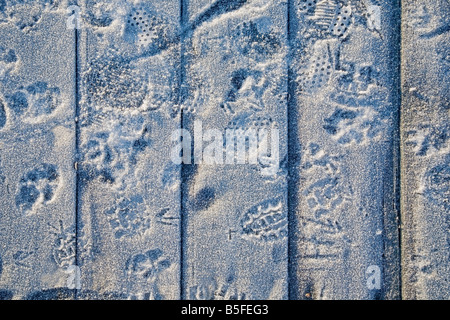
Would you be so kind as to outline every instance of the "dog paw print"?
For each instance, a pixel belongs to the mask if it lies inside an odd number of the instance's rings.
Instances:
[[[351,125],[358,115],[357,111],[341,109],[337,109],[330,117],[325,119],[326,125],[323,126],[328,133],[333,135],[337,135],[339,131],[339,126],[343,121]],[[357,132],[353,132],[353,136],[358,140],[362,140],[361,134]]]
[[[340,61],[340,68],[336,73],[336,85],[337,89],[332,94],[332,99],[341,104],[352,106],[355,106],[381,104],[380,96],[385,97],[384,89],[380,86],[378,81],[380,74],[378,70],[373,65],[367,64],[360,65],[349,61]]]
[[[274,31],[268,30],[264,25],[264,21],[251,21],[240,24],[232,31],[231,35],[232,43],[243,56],[249,57],[256,61],[262,61],[266,60],[274,55],[282,49],[282,44]]]
[[[25,122],[35,123],[41,121],[53,113],[61,104],[61,95],[59,87],[51,87],[45,82],[37,82],[26,87],[22,87],[12,94],[6,96],[7,104],[9,108],[17,115],[22,117]]]
[[[255,111],[261,111],[264,107],[263,96],[268,86],[268,82],[266,78],[262,76],[261,71],[252,71],[244,69],[239,69],[232,73],[230,89],[227,94],[224,102],[220,107],[223,109],[234,114],[237,110],[248,109]]]
[[[387,89],[383,87],[379,84],[379,72],[373,65],[356,63],[352,58],[342,58],[340,62],[340,68],[335,71],[335,76],[333,80],[337,85],[332,90],[329,95],[331,103],[330,107],[334,107],[334,111],[328,118],[324,119],[325,124],[322,127],[341,144],[349,144],[353,142],[360,144],[367,143],[380,136],[386,128],[387,123],[392,113],[392,108],[386,97],[388,96]]]
[[[140,293],[140,295],[143,299],[150,300],[159,300],[164,299],[159,290],[158,283],[158,279],[162,273],[166,272],[170,268],[172,264],[169,259],[165,257],[163,252],[160,248],[148,250],[144,253],[137,254],[129,258],[126,263],[125,270],[128,276],[131,277],[144,284],[148,291],[144,293]],[[135,298],[135,296],[131,298]]]
[[[53,200],[60,181],[60,175],[56,166],[49,164],[42,164],[41,166],[25,174],[20,181],[18,192],[16,196],[16,205],[20,210],[26,214],[35,213],[37,209],[49,203]]]
[[[326,132],[333,136],[339,144],[347,145],[352,143],[363,144],[372,140],[381,135],[385,127],[385,119],[382,118],[378,112],[370,108],[366,108],[350,109],[342,107],[337,107],[331,116],[323,120],[326,124],[322,125]]]
[[[141,196],[136,196],[129,198],[123,198],[119,199],[114,207],[104,212],[108,217],[110,225],[114,231],[114,236],[116,239],[120,239],[124,237],[131,237],[144,234],[150,228],[151,222],[147,209]]]
[[[339,173],[340,171],[339,167],[341,158],[339,156],[331,155],[327,154],[318,144],[314,143],[310,143],[306,151],[304,156],[305,160],[302,166],[304,170],[310,171],[318,168],[325,173],[329,175],[334,175]]]
[[[100,177],[103,182],[115,183],[122,178],[125,170],[120,163],[119,156],[114,149],[109,146],[107,142],[108,137],[108,133],[99,133],[92,137],[84,144],[82,146],[84,157],[84,161],[82,162],[83,168],[83,172],[87,177],[92,178]]]
[[[405,133],[407,134],[406,145],[412,146],[414,153],[418,156],[426,156],[432,154],[448,151],[450,146],[450,125],[446,124],[442,126],[437,126],[430,124],[422,124],[415,130],[411,130]]]
[[[34,29],[35,27],[40,21],[44,12],[48,12],[57,9],[59,1],[49,0],[4,0],[0,2],[0,15],[3,21],[16,25],[21,31],[27,32]]]
[[[437,205],[440,206],[446,210],[450,210],[450,157],[447,157],[446,161],[442,164],[434,167],[429,170],[426,174],[425,178],[426,182],[426,194],[427,198]]]
[[[149,125],[142,123],[142,119],[119,119],[111,119],[101,122],[111,129],[109,132],[94,131],[93,133],[89,133],[81,146],[83,157],[83,161],[81,162],[83,175],[87,179],[91,179],[100,178],[101,181],[109,183],[120,189],[126,186],[126,181],[127,177],[133,177],[135,172],[134,168],[140,156],[151,144],[151,129]]]
[[[87,0],[85,3],[85,10],[80,10],[83,17],[83,21],[85,21],[92,26],[97,28],[101,28],[110,26],[114,20],[114,12],[113,8],[118,5],[116,1],[101,1]]]
[[[135,255],[130,258],[127,262],[126,266],[126,270],[129,275],[133,275],[150,282],[156,281],[160,274],[166,270],[171,266],[170,260],[165,257],[163,251],[160,249],[153,249],[140,254]]]
[[[4,47],[0,46],[0,81],[5,80],[5,79],[10,72],[16,68],[18,62],[18,58],[14,50],[12,49],[7,49]]]

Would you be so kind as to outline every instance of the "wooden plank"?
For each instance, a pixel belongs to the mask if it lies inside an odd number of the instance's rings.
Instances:
[[[450,283],[448,277],[450,270],[450,205],[449,190],[450,146],[449,125],[450,121],[449,104],[450,99],[449,90],[450,65],[449,60],[449,31],[448,18],[450,7],[448,1],[411,1],[403,0],[402,5],[403,10],[402,27],[402,85],[403,97],[401,130],[402,134],[402,245],[403,297],[407,299],[450,299]]]
[[[187,183],[183,193],[184,248],[183,273],[183,294],[186,299],[288,299],[287,250],[287,194],[286,171],[283,165],[287,156],[287,72],[286,53],[287,1],[188,1],[187,16],[184,21],[186,57],[185,83],[186,89],[183,106],[183,126],[190,134],[194,145],[192,163],[184,165],[183,178]],[[240,129],[245,131],[253,128],[256,132],[264,127],[268,135],[267,143],[271,150],[270,159],[261,157],[265,140],[263,136],[248,140],[250,146],[259,145],[261,152],[255,157],[240,158],[226,157],[232,141],[226,137],[226,130]],[[215,150],[216,159],[207,158],[211,148]],[[234,164],[240,160],[247,160],[246,164]],[[278,147],[273,142],[280,142]],[[279,153],[277,160],[276,149]]]
[[[73,166],[75,159],[75,137],[74,106],[75,70],[74,31],[66,28],[66,12],[63,6],[45,6],[43,1],[8,3],[2,9],[0,27],[0,299],[73,299],[74,293],[70,288],[70,266],[75,264],[75,171]]]
[[[78,252],[81,271],[81,289],[78,295],[79,299],[179,299],[180,233],[179,227],[180,199],[180,167],[172,163],[170,138],[173,131],[179,127],[180,119],[173,110],[178,98],[177,94],[179,57],[179,1],[158,1],[127,2],[117,1],[98,4],[87,0],[81,8],[84,26],[80,32],[79,53],[81,66],[80,89],[79,147],[80,151],[80,203]]]
[[[395,298],[399,297],[398,239],[394,206],[394,156],[396,115],[399,106],[396,88],[398,77],[396,54],[398,50],[398,31],[395,26],[399,8],[393,1],[319,1],[294,1],[290,24],[292,55],[295,59],[292,68],[292,108],[298,108],[290,115],[291,145],[292,172],[297,172],[298,184],[291,187],[298,195],[297,203],[291,209],[293,214],[291,224],[293,244],[291,257],[293,274],[291,297],[301,299],[370,299]]]

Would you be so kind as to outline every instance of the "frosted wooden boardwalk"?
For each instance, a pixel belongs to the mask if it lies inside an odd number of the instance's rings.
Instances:
[[[450,5],[448,0],[133,0],[96,1],[0,0],[0,299],[363,299],[450,299],[450,44]]]

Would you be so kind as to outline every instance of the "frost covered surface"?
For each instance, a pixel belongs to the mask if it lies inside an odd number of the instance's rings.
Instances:
[[[449,53],[449,21],[450,9],[448,1],[405,1],[403,37],[409,40],[403,42],[405,64],[403,68],[404,114],[402,126],[403,140],[403,174],[402,183],[404,187],[402,192],[404,243],[402,256],[404,273],[403,284],[406,299],[449,299],[450,285],[450,168],[450,144],[449,133],[450,113],[449,78],[450,74]],[[415,61],[423,61],[418,65]]]
[[[32,2],[18,1],[18,6],[35,6],[41,14],[33,30],[23,29],[17,24],[19,11],[11,11],[16,4],[6,0],[5,12],[14,14],[8,16],[8,21],[0,23],[0,101],[0,248],[1,263],[0,280],[0,299],[23,299],[36,292],[65,286],[67,275],[65,271],[68,265],[74,264],[75,252],[75,172],[73,164],[75,159],[74,82],[75,57],[73,53],[74,34],[66,31],[64,16],[55,15],[52,8],[43,5],[38,1]]]
[[[191,1],[189,5],[189,24],[192,35],[186,42],[187,52],[191,52],[188,61],[186,71],[189,90],[182,103],[184,122],[188,124],[201,120],[205,130],[213,128],[223,132],[228,128],[245,130],[264,127],[270,130],[277,127],[280,131],[280,158],[273,175],[265,176],[261,174],[261,165],[234,165],[198,166],[187,174],[189,182],[186,192],[193,201],[186,202],[186,236],[185,247],[186,255],[185,270],[187,297],[193,299],[234,297],[244,299],[286,299],[288,295],[287,288],[287,191],[286,174],[280,163],[287,155],[287,63],[286,6],[280,1],[232,1],[223,5],[228,11],[200,1]]]
[[[296,47],[294,68],[296,76],[296,105],[298,112],[296,127],[302,155],[296,166],[301,183],[297,187],[298,214],[294,229],[298,239],[295,249],[299,259],[294,262],[298,281],[297,297],[317,299],[379,299],[396,296],[389,286],[398,281],[398,266],[390,250],[396,244],[391,242],[394,235],[387,221],[395,216],[388,204],[392,200],[387,182],[393,179],[392,146],[396,111],[398,107],[394,80],[397,75],[392,67],[393,62],[387,59],[397,49],[394,37],[395,9],[389,1],[362,1],[357,6],[355,2],[339,1],[297,1],[295,7],[299,23],[295,28]],[[381,269],[384,286],[376,288],[367,285],[367,272],[372,265]],[[371,27],[370,4],[379,5],[382,25]]]
[[[24,32],[29,32],[36,29],[44,14],[51,11],[55,12],[59,9],[67,7],[67,2],[63,0],[2,0],[0,3],[0,23],[5,23],[16,26],[16,27]]]
[[[402,6],[389,0],[164,0],[62,1],[0,0],[0,299],[346,299],[449,298],[450,204],[449,45],[448,0],[402,1]],[[249,164],[210,164],[207,160],[228,153],[226,130],[247,134],[246,144],[257,148],[244,158]],[[175,164],[173,132],[181,127],[192,135],[194,164]],[[69,5],[79,4],[81,30],[68,29]],[[204,135],[202,164],[198,162],[199,125]],[[279,138],[278,157],[269,140]],[[225,160],[242,161],[238,154]]]
[[[79,147],[80,192],[81,196],[79,230],[79,265],[82,273],[86,274],[82,282],[81,292],[90,290],[99,294],[109,292],[130,299],[179,299],[180,247],[180,166],[175,166],[171,161],[171,132],[180,126],[180,117],[172,112],[177,102],[176,88],[178,84],[179,44],[173,42],[179,29],[179,3],[172,1],[103,1],[99,2],[85,1],[82,8],[88,28],[82,30],[80,49],[81,64],[79,124],[80,128]]]

